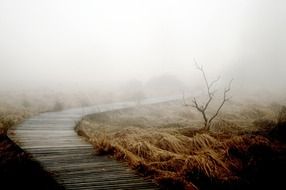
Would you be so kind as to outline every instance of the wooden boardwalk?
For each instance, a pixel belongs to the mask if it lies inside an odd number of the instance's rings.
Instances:
[[[68,190],[91,189],[145,189],[158,189],[157,185],[150,180],[146,180],[128,168],[126,164],[117,161],[105,156],[96,156],[92,146],[79,137],[74,130],[75,124],[85,115],[130,107],[135,105],[131,102],[124,102],[118,103],[81,108],[67,110],[59,112],[54,112],[44,113],[26,120],[21,124],[9,130],[8,136],[22,148],[27,152],[31,153],[35,159],[39,161],[44,167],[48,171],[54,174],[56,180]],[[169,101],[175,99],[174,97],[168,98],[152,99],[148,99],[142,102],[142,104],[149,104]]]

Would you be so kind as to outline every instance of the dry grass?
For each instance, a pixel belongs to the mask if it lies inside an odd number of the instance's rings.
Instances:
[[[188,111],[183,107],[178,107],[178,103],[170,103],[164,105],[148,106],[120,111],[109,112],[86,117],[76,128],[79,134],[86,137],[94,146],[99,154],[109,154],[120,160],[124,160],[128,162],[130,166],[146,176],[153,177],[164,189],[231,189],[240,187],[250,187],[252,182],[245,173],[247,171],[259,171],[257,164],[257,160],[263,160],[274,154],[277,147],[269,138],[265,136],[265,131],[261,134],[258,133],[258,125],[267,125],[268,132],[274,128],[273,122],[268,122],[271,114],[266,111],[266,120],[257,121],[256,114],[246,120],[238,121],[236,117],[235,120],[225,120],[219,119],[212,127],[212,131],[208,132],[197,130],[201,123],[192,121],[197,119],[196,113],[190,113],[192,119],[186,118]]]
[[[19,123],[25,118],[32,114],[32,113],[27,111],[23,111],[17,110],[19,111],[10,110],[0,111],[0,134],[6,134],[7,131],[10,127],[15,125]]]
[[[74,107],[87,106],[93,104],[99,103],[103,103],[107,101],[110,101],[105,94],[95,93],[91,93],[95,100],[82,97],[82,94],[76,91],[68,91],[49,89],[51,90],[43,89],[35,89],[31,90],[18,90],[4,91],[0,91],[0,133],[5,133],[12,126],[19,123],[24,119],[33,115],[44,112],[55,111],[59,111],[70,108]]]

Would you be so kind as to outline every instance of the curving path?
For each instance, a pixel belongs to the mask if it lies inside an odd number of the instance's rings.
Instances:
[[[31,153],[35,159],[41,163],[47,171],[53,173],[57,181],[64,186],[68,190],[95,189],[158,189],[157,185],[152,182],[141,177],[127,167],[127,165],[112,159],[106,156],[96,156],[92,146],[79,137],[74,130],[75,124],[84,116],[90,114],[120,109],[134,106],[135,104],[131,102],[122,102],[75,109],[71,109],[59,112],[54,112],[44,113],[26,120],[21,124],[9,130],[8,136],[22,148],[27,152]],[[151,104],[169,101],[177,99],[179,97],[166,97],[164,98],[146,99],[141,104]]]

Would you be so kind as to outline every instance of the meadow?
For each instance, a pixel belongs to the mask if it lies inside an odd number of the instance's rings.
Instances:
[[[82,136],[93,145],[99,155],[109,155],[118,160],[128,162],[129,166],[145,177],[151,178],[159,184],[162,189],[275,189],[285,189],[284,178],[280,173],[286,170],[286,148],[285,144],[286,110],[280,103],[270,102],[262,102],[251,100],[243,100],[239,101],[231,101],[226,104],[222,111],[212,124],[209,130],[204,130],[202,116],[194,108],[185,106],[181,100],[153,105],[138,105],[137,107],[86,116],[76,127],[77,133]],[[215,111],[210,108],[210,112]]]

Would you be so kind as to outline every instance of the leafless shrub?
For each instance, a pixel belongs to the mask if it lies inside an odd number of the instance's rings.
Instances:
[[[202,73],[204,82],[205,82],[206,87],[208,96],[208,100],[205,103],[201,104],[200,104],[196,98],[193,98],[192,103],[194,103],[190,105],[186,103],[184,96],[183,95],[183,99],[185,106],[191,106],[201,113],[204,120],[204,128],[205,130],[209,130],[211,126],[212,122],[218,115],[220,111],[225,103],[226,102],[230,100],[231,99],[227,96],[231,89],[232,79],[229,83],[228,87],[225,88],[223,94],[223,98],[220,104],[213,115],[211,115],[207,114],[208,108],[214,97],[216,90],[213,89],[214,85],[220,80],[220,77],[210,82],[208,80],[205,73],[203,66],[199,66],[196,61],[195,64],[195,65],[198,70]]]

